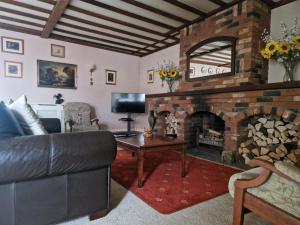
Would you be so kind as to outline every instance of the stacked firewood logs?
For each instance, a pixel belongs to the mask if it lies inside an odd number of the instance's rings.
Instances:
[[[276,161],[281,160],[285,161],[291,164],[295,164],[297,160],[293,149],[297,149],[298,136],[298,132],[296,127],[293,123],[288,121],[281,118],[280,119],[265,115],[266,116],[258,116],[254,117],[248,125],[248,134],[247,140],[241,143],[239,148],[239,152],[244,158],[247,164],[251,159],[256,158],[268,161],[272,163]]]

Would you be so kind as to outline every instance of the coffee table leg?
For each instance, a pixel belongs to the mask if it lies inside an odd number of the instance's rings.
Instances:
[[[140,150],[139,149],[137,153],[138,163],[138,186],[139,188],[143,187],[143,177],[144,161],[144,151],[145,150],[141,149]]]
[[[186,176],[186,172],[185,161],[186,151],[186,147],[184,144],[182,147],[181,159],[182,157],[182,167],[181,176],[184,177]]]

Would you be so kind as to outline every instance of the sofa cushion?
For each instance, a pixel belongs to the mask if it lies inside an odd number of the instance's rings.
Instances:
[[[6,107],[4,103],[0,103],[0,139],[2,139],[10,137],[22,136],[25,135],[25,134],[22,128],[18,122],[16,118],[9,108]]]
[[[13,112],[17,119],[21,125],[24,131],[27,135],[40,135],[47,134],[47,131],[46,131],[38,117],[32,109],[30,105],[28,103],[27,105],[27,100],[25,96],[23,94],[21,97],[8,106]]]

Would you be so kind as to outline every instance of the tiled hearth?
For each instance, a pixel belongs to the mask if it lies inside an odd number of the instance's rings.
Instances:
[[[237,88],[227,88],[197,91],[147,95],[149,109],[152,109],[159,115],[165,112],[173,113],[178,121],[177,132],[178,137],[186,139],[190,148],[195,147],[195,131],[190,124],[204,124],[200,117],[194,117],[200,113],[209,114],[209,119],[213,118],[211,115],[215,116],[218,120],[213,120],[212,129],[216,130],[219,127],[214,123],[224,121],[224,145],[223,150],[230,151],[237,151],[240,144],[246,137],[244,123],[250,117],[255,115],[272,114],[281,117],[283,113],[289,111],[289,113],[295,117],[294,123],[299,126],[300,124],[300,82],[282,83],[246,86]],[[164,129],[161,125],[162,123],[161,118],[163,117],[158,116],[158,124],[157,129],[160,134],[164,134]]]

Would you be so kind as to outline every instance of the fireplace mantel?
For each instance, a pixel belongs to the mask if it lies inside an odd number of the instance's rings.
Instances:
[[[293,82],[287,82],[271,83],[267,84],[251,85],[234,87],[220,88],[211,89],[205,90],[190,91],[180,92],[165,93],[151,94],[146,95],[146,98],[168,97],[177,96],[188,96],[203,95],[221,93],[243,92],[254,91],[277,90],[275,89],[285,89],[300,88],[300,81],[297,81]]]

